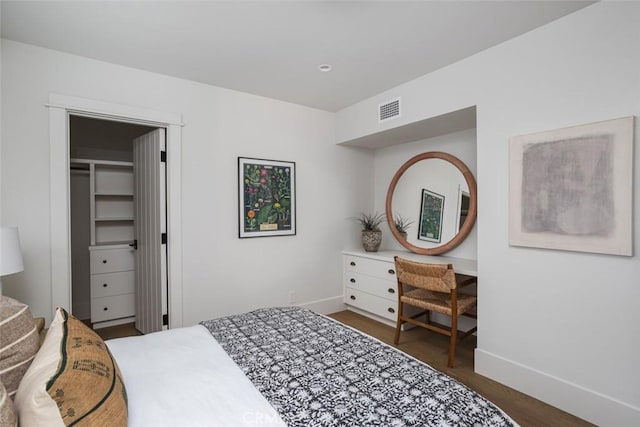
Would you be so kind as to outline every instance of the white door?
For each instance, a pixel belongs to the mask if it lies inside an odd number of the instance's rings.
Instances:
[[[159,128],[133,140],[134,174],[134,219],[136,275],[136,329],[145,334],[163,330],[163,318],[167,313],[167,272],[166,227],[166,162],[163,161],[162,154],[165,150],[166,140],[164,128]]]

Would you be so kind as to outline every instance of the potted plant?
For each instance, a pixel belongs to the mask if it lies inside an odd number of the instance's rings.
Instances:
[[[382,237],[382,233],[379,227],[385,220],[385,215],[376,213],[374,214],[368,214],[362,213],[357,217],[353,217],[352,219],[359,222],[362,228],[362,245],[366,252],[376,252],[380,248]]]
[[[413,223],[414,222],[410,220],[399,215],[395,215],[394,218],[394,223],[396,230],[400,233],[402,237],[406,240],[407,236],[407,232],[409,228]]]

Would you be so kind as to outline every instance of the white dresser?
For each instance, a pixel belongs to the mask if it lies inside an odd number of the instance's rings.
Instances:
[[[371,258],[363,254],[350,253],[344,252],[344,302],[350,306],[393,322],[396,320],[397,300],[396,291],[397,285],[394,262],[390,261]]]
[[[343,266],[344,302],[348,305],[349,309],[389,325],[395,325],[397,317],[397,280],[395,272],[394,255],[421,262],[434,263],[453,264],[456,272],[477,276],[477,261],[443,256],[430,256],[418,255],[410,252],[392,251],[366,252],[362,250],[348,250],[343,252]]]
[[[135,314],[135,262],[133,248],[126,244],[116,245],[90,246],[90,287],[91,309],[91,321],[95,327],[109,326],[120,322],[101,323],[120,319],[126,319],[130,322]]]

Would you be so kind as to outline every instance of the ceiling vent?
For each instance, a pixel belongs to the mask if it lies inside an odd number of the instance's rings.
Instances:
[[[379,105],[379,114],[378,121],[383,122],[400,117],[400,98],[397,98]]]

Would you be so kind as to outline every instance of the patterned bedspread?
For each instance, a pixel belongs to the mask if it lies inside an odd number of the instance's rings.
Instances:
[[[202,322],[235,362],[290,426],[511,426],[515,423],[493,404],[464,385],[427,365],[389,346],[309,310],[293,307],[262,309],[243,314]]]

